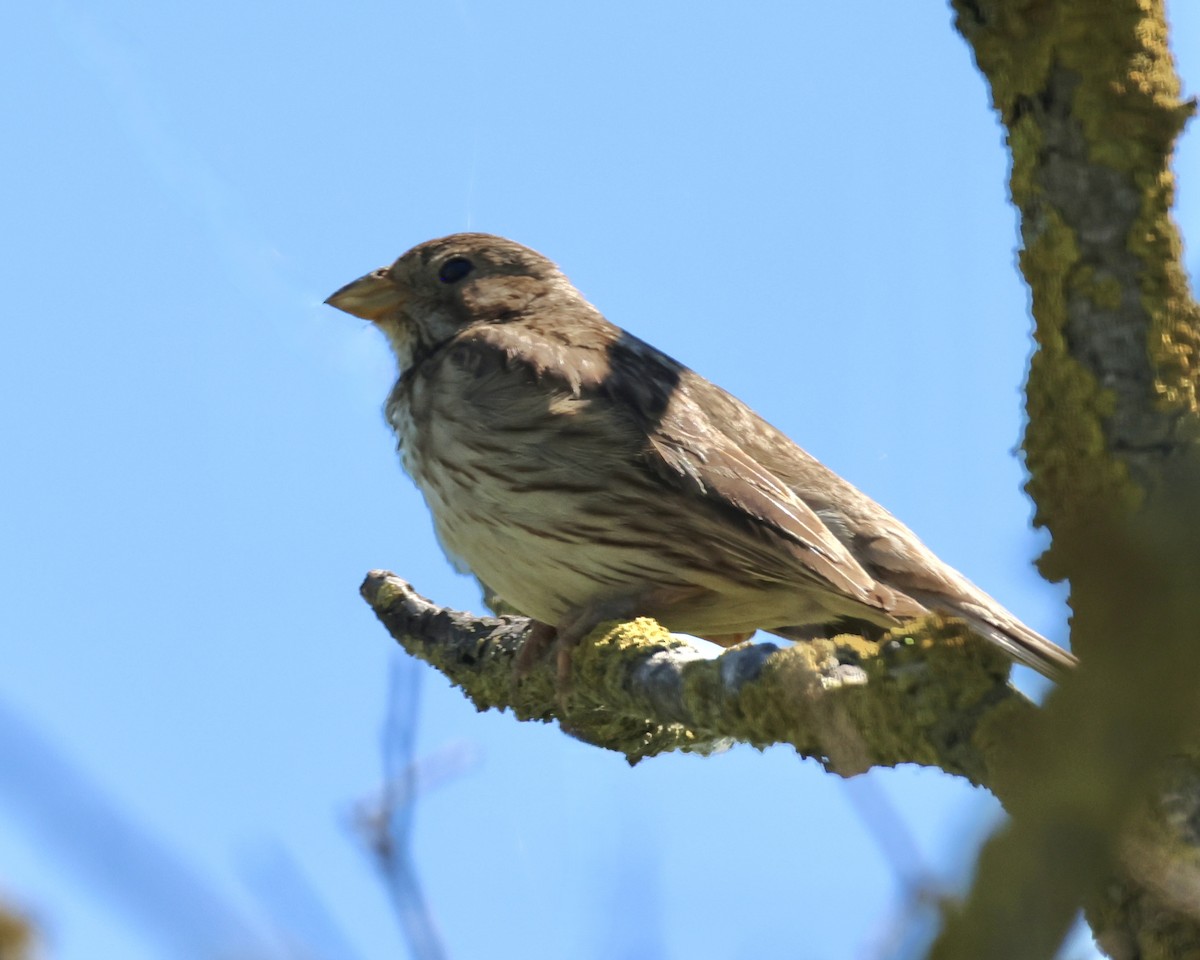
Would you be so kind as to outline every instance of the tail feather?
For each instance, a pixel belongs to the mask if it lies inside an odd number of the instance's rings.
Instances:
[[[995,623],[992,616],[976,617],[964,610],[959,612],[972,628],[998,645],[1017,662],[1029,667],[1052,680],[1059,681],[1078,665],[1078,657],[1013,618],[1008,618],[1002,623]]]
[[[1079,665],[1078,659],[1071,653],[1023,624],[993,600],[986,607],[979,603],[967,601],[950,602],[945,596],[924,595],[912,590],[912,595],[930,610],[936,610],[964,620],[972,631],[995,644],[1013,661],[1031,668],[1051,680],[1058,681]],[[801,642],[827,636],[834,630],[876,637],[885,629],[870,621],[844,618],[834,624],[811,624],[770,628],[768,632],[792,641]]]
[[[981,601],[965,600],[952,600],[943,596],[921,594],[915,591],[909,592],[932,610],[939,610],[965,620],[972,630],[996,644],[1016,662],[1025,665],[1052,680],[1059,681],[1078,665],[1078,658],[1071,653],[1025,625],[991,598],[981,594]]]

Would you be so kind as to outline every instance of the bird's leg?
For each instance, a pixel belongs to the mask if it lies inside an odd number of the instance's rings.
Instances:
[[[594,600],[572,612],[559,624],[554,645],[556,650],[556,682],[560,692],[568,690],[572,651],[598,626],[607,621],[629,621],[641,615],[659,620],[669,619],[671,610],[687,605],[706,593],[706,588],[695,586],[653,586],[628,594]],[[740,635],[726,635],[713,642],[725,641],[725,646],[746,638]]]
[[[561,700],[570,688],[570,674],[573,651],[596,627],[607,621],[627,621],[641,616],[670,621],[672,611],[695,601],[706,593],[706,588],[694,586],[655,586],[627,594],[596,599],[572,611],[554,627],[536,620],[517,658],[514,671],[518,682],[527,675],[535,663],[553,649],[556,657],[556,686]],[[702,638],[723,646],[731,646],[747,639],[754,634],[750,632],[707,636]]]
[[[571,660],[574,649],[600,624],[609,621],[634,619],[640,597],[627,596],[594,601],[573,612],[559,624],[554,644],[556,655],[556,685],[561,699],[570,688],[570,678]]]
[[[514,666],[514,680],[519,681],[527,676],[535,664],[555,645],[559,631],[553,626],[534,619],[529,631],[516,658]]]

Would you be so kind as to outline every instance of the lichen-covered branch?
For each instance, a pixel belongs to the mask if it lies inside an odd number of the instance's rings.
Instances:
[[[1163,0],[953,0],[958,25],[987,80],[1012,153],[1011,194],[1021,218],[1021,268],[1031,288],[1037,346],[1027,386],[1029,421],[1024,443],[1037,519],[1055,538],[1039,565],[1048,576],[1072,581],[1072,646],[1085,665],[1046,706],[1044,738],[1023,748],[1027,782],[1008,799],[1014,824],[985,849],[966,909],[948,923],[933,957],[1050,956],[1082,902],[1102,948],[1120,958],[1200,956],[1200,899],[1179,893],[1197,889],[1200,766],[1195,761],[1200,663],[1193,638],[1200,615],[1198,591],[1200,459],[1196,458],[1200,369],[1200,312],[1187,287],[1180,236],[1169,214],[1175,186],[1170,164],[1175,139],[1195,106],[1183,100],[1168,46]]]
[[[28,960],[35,955],[36,937],[32,926],[28,918],[8,904],[0,901],[0,960]]]
[[[734,740],[761,747],[782,742],[844,775],[907,762],[935,766],[995,789],[1010,761],[1007,745],[1014,731],[1036,723],[1037,709],[1007,684],[1008,663],[993,645],[972,638],[953,623],[929,617],[896,638],[875,643],[849,636],[785,647],[765,642],[725,650],[670,634],[650,619],[601,628],[573,652],[570,691],[556,691],[554,663],[542,661],[518,681],[515,662],[531,623],[520,617],[481,618],[435,606],[393,574],[375,570],[366,578],[361,592],[391,634],[407,651],[433,665],[462,688],[479,709],[511,709],[520,719],[557,720],[575,737],[625,754],[632,762],[668,750],[708,750]]]
[[[1074,564],[1095,563],[1098,569],[1073,584],[1076,635],[1088,638],[1090,654],[1077,674],[1067,679],[1043,707],[1038,737],[1015,741],[1010,746],[1021,767],[1008,782],[1006,805],[1013,821],[985,846],[965,910],[949,919],[932,957],[979,960],[1052,955],[1082,905],[1101,948],[1114,958],[1200,957],[1200,890],[1200,736],[1200,702],[1196,663],[1196,584],[1200,582],[1200,492],[1182,493],[1170,478],[1163,485],[1171,503],[1184,505],[1183,513],[1161,513],[1157,497],[1135,524],[1099,515],[1090,533],[1072,539]]]
[[[1038,520],[1057,534],[1061,525],[1082,520],[1096,500],[1132,507],[1139,504],[1169,459],[1196,442],[1200,368],[1200,312],[1190,294],[1181,260],[1182,242],[1170,215],[1175,183],[1170,164],[1174,142],[1195,107],[1180,98],[1180,85],[1167,44],[1167,26],[1162,0],[1069,0],[1055,4],[1022,0],[954,0],[958,26],[989,83],[994,106],[1006,128],[1012,159],[1010,195],[1021,216],[1021,267],[1032,293],[1037,343],[1027,386],[1028,427],[1024,444]],[[1053,546],[1042,563],[1055,578],[1067,576]]]

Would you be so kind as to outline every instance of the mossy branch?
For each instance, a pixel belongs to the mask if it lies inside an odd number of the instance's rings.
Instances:
[[[1195,110],[1195,101],[1184,101],[1167,42],[1168,29],[1162,0],[1071,0],[1059,3],[1031,3],[1014,0],[953,0],[958,25],[989,84],[994,108],[1005,126],[1012,159],[1010,190],[1021,219],[1020,267],[1031,289],[1037,344],[1026,389],[1029,421],[1024,444],[1037,520],[1057,535],[1067,524],[1085,522],[1097,501],[1128,510],[1142,503],[1168,460],[1196,444],[1200,393],[1200,312],[1188,288],[1180,235],[1170,213],[1176,185],[1170,162],[1175,140]],[[1043,571],[1054,580],[1075,574],[1061,563],[1056,543],[1041,560]]]
[[[1011,764],[1007,746],[1014,730],[1036,723],[1037,709],[1007,683],[1008,663],[993,645],[970,636],[958,623],[931,616],[878,643],[851,636],[781,647],[769,642],[726,650],[668,633],[651,619],[601,627],[573,652],[569,693],[559,696],[553,662],[536,663],[518,682],[514,664],[530,632],[530,621],[519,617],[476,617],[434,605],[393,574],[373,570],[361,591],[391,635],[411,654],[433,665],[460,687],[479,709],[510,709],[521,720],[557,720],[571,735],[638,760],[669,750],[708,750],[735,741],[761,747],[784,742],[843,776],[906,762],[938,767],[1005,794],[1002,771]]]
[[[986,847],[966,908],[949,922],[931,954],[935,958],[1050,956],[1083,902],[1098,942],[1111,957],[1200,957],[1200,849],[1197,845],[1200,773],[1195,754],[1200,716],[1200,662],[1193,639],[1200,618],[1197,439],[1200,433],[1200,312],[1188,288],[1179,233],[1171,218],[1173,144],[1195,106],[1180,97],[1162,0],[1073,0],[1035,4],[1020,0],[953,0],[957,23],[989,85],[1012,155],[1010,189],[1021,220],[1021,269],[1030,286],[1037,344],[1027,386],[1028,424],[1024,444],[1037,518],[1055,537],[1039,567],[1051,579],[1071,579],[1072,646],[1085,665],[1046,706],[1042,740],[1024,744],[1025,784],[1009,800],[1014,823]]]

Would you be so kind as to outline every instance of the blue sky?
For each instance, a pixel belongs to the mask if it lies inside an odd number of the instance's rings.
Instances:
[[[1050,637],[1064,636],[1064,589],[1041,583],[1029,565],[1039,548],[1014,451],[1021,428],[1020,384],[1030,348],[1026,293],[1014,266],[1016,219],[1005,198],[1006,153],[981,80],[944,4],[860,3],[852,25],[838,5],[772,3],[707,10],[679,2],[570,7],[549,2],[164,4],[45,2],[10,12],[0,65],[7,248],[0,267],[9,318],[0,332],[0,425],[9,467],[1,472],[0,894],[34,913],[60,960],[209,956],[226,941],[269,936],[271,904],[326,958],[404,956],[380,882],[346,827],[355,803],[377,790],[392,644],[356,593],[365,570],[391,567],[439,602],[480,610],[473,584],[449,571],[379,413],[393,363],[376,331],[320,303],[335,288],[427,238],[469,228],[504,234],[546,252],[608,316],[731,390],[914,527],[936,551]],[[878,957],[892,942],[912,886],[870,831],[898,815],[926,873],[941,883],[960,879],[997,807],[985,795],[934,771],[885,771],[847,785],[783,749],[657,759],[635,768],[546,727],[478,713],[439,676],[422,669],[419,752],[456,761],[464,770],[420,800],[413,855],[452,957]],[[1188,92],[1200,84],[1200,11],[1175,1],[1175,48]],[[1184,235],[1200,231],[1200,147],[1192,129],[1178,154]],[[311,894],[329,916],[324,929],[304,903]]]

